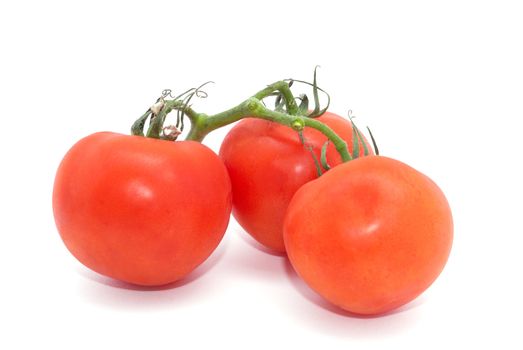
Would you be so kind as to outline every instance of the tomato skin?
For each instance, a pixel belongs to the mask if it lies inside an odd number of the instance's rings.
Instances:
[[[449,256],[453,238],[453,222],[449,205],[443,193],[431,179],[402,162],[381,156],[372,156],[354,160],[336,167],[320,178],[305,185],[296,193],[289,206],[284,225],[284,238],[289,259],[297,272],[309,286],[330,302],[353,313],[364,314],[378,314],[387,312],[409,302],[428,288],[441,272]]]
[[[57,228],[66,246],[75,257],[86,266],[101,274],[134,284],[150,286],[171,283],[186,275],[204,261],[214,250],[221,240],[228,224],[232,204],[230,180],[222,162],[211,150],[199,143],[190,141],[174,142],[106,132],[92,134],[81,140],[72,147],[61,162],[56,175],[53,194],[53,209]]]
[[[287,207],[295,192],[304,184],[319,177],[311,154],[301,143],[297,132],[286,126],[272,122],[258,119],[244,119],[231,129],[225,138],[220,149],[220,156],[228,169],[233,189],[233,215],[242,227],[261,244],[277,252],[285,252],[283,237],[283,221]],[[348,143],[349,150],[352,155],[352,125],[349,121],[333,113],[327,112],[317,119],[331,128]],[[314,152],[319,161],[321,148],[327,139],[323,134],[313,128],[304,128],[304,136],[307,142],[314,147]],[[331,142],[327,150],[327,160],[331,167],[341,163],[341,158]],[[360,140],[360,155],[363,155],[363,144]],[[370,154],[373,150],[365,139]]]

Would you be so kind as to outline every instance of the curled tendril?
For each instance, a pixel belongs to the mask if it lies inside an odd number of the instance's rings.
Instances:
[[[201,98],[206,98],[208,97],[208,93],[201,89],[205,86],[212,83],[213,85],[214,83],[214,81],[208,81],[202,84],[197,88],[196,87],[195,93],[196,97]]]
[[[164,98],[171,97],[169,98],[174,98],[174,96],[172,94],[172,90],[170,89],[164,89],[162,92],[161,97]]]
[[[170,98],[174,100],[184,99],[188,97],[192,98],[192,96],[195,96],[199,98],[206,98],[208,97],[208,93],[201,89],[204,87],[204,86],[215,82],[211,81],[207,81],[196,88],[191,88],[178,95],[177,94],[176,97],[171,89],[164,89],[162,92],[161,96],[158,100],[164,98],[164,99],[169,97]]]
[[[181,108],[177,110],[177,122],[176,127],[180,126],[180,131],[183,132],[184,128],[184,118],[186,114],[186,108],[190,107],[190,103],[191,99],[195,96],[198,98],[207,98],[209,94],[201,89],[206,85],[215,82],[209,81],[200,85],[199,87],[190,89],[183,94],[178,97],[177,99],[181,98],[183,102]]]
[[[205,86],[211,83],[215,83],[212,81],[208,81],[195,88],[191,88],[185,91],[178,95],[175,95],[171,89],[164,89],[161,94],[161,97],[156,101],[158,102],[167,98],[170,98],[174,100],[178,100],[182,102],[181,108],[177,108],[177,119],[176,123],[175,128],[179,128],[179,131],[182,132],[184,128],[184,118],[186,114],[186,108],[190,107],[190,103],[191,99],[195,96],[198,98],[208,98],[208,93],[201,89]]]

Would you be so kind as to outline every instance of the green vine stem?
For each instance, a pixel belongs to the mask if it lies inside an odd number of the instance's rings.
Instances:
[[[326,125],[315,119],[304,116],[299,116],[299,109],[288,83],[284,81],[278,81],[262,90],[238,105],[228,110],[212,115],[198,113],[188,106],[181,100],[166,100],[158,114],[152,113],[150,109],[134,123],[132,130],[133,135],[143,135],[143,127],[148,115],[153,114],[146,137],[161,138],[161,133],[166,116],[173,110],[182,110],[191,122],[191,128],[186,139],[201,142],[207,134],[219,128],[248,117],[263,119],[290,127],[299,132],[305,127],[313,128],[324,134],[335,146],[343,161],[350,161],[352,157],[347,147],[347,143]],[[281,93],[285,101],[288,113],[279,112],[268,109],[260,100],[271,95],[277,91]]]
[[[282,95],[285,101],[288,113],[291,115],[296,115],[299,113],[299,109],[295,99],[291,91],[288,83],[284,81],[279,81],[268,86],[264,89],[255,94],[253,97],[261,101],[262,99],[271,95],[275,91],[279,91]]]

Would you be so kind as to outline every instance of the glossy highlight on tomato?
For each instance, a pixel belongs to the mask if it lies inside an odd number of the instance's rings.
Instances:
[[[200,143],[191,141],[171,142],[156,139],[105,132],[90,135],[76,143],[65,156],[58,169],[55,180],[53,195],[53,211],[58,230],[66,246],[77,259],[86,266],[101,274],[130,283],[149,286],[171,283],[183,277],[193,270],[211,254],[220,242],[227,227],[231,209],[231,187],[226,168],[216,154]]]
[[[287,207],[295,192],[304,184],[317,178],[318,174],[312,155],[301,142],[297,132],[286,126],[265,120],[248,118],[241,121],[226,135],[220,150],[220,155],[228,170],[231,180],[233,192],[233,215],[242,227],[261,244],[277,252],[285,252],[283,237],[283,222]],[[322,116],[315,118],[335,131],[347,144],[349,152],[353,152],[353,131],[351,121],[326,111]],[[306,127],[303,133],[306,143],[313,147],[313,151],[319,162],[321,149],[327,139],[320,131]],[[327,158],[329,165],[333,167],[341,163],[341,158],[331,142],[327,149]],[[363,142],[359,140],[359,155],[364,156]],[[363,139],[370,155],[374,153],[367,141]]]
[[[287,210],[284,227],[284,236],[288,257],[296,271],[310,287],[332,303],[351,312],[361,314],[381,314],[394,309],[412,300],[429,287],[444,268],[451,249],[453,237],[453,223],[450,207],[443,193],[431,179],[402,162],[381,156],[372,156],[357,159],[338,166],[318,179],[306,184],[296,192]]]

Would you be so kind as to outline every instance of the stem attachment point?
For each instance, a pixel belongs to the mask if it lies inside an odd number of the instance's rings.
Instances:
[[[305,122],[304,122],[303,118],[296,118],[291,124],[292,129],[296,131],[301,131],[303,130],[305,126]]]

